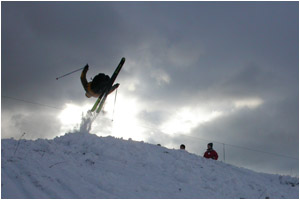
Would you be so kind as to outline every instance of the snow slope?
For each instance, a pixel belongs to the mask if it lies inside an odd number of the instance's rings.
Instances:
[[[229,165],[219,161],[208,160],[182,150],[169,149],[155,145],[129,140],[118,139],[111,137],[100,137],[86,133],[70,133],[63,136],[50,140],[39,139],[34,141],[24,140],[2,139],[1,156],[2,165],[1,170],[1,192],[2,198],[299,198],[298,178],[259,173]]]

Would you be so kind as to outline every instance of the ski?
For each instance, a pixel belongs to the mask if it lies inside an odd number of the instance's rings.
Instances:
[[[125,58],[123,57],[120,62],[116,69],[115,70],[107,86],[102,94],[102,95],[99,96],[91,110],[91,112],[94,112],[96,109],[96,113],[99,113],[102,109],[108,95],[119,73],[121,69],[125,62]],[[97,107],[98,105],[98,109]]]
[[[104,97],[101,99],[100,104],[98,107],[96,111],[96,113],[100,113],[100,112],[102,109],[108,95],[108,93],[105,93]]]
[[[95,111],[100,102],[101,99],[104,93],[102,93],[97,99],[95,103],[90,111],[92,112]]]

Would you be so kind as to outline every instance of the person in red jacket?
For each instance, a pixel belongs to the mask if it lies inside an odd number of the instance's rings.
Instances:
[[[209,143],[207,146],[207,150],[204,155],[205,158],[210,159],[210,158],[216,160],[218,159],[218,155],[217,153],[213,148],[213,143]]]

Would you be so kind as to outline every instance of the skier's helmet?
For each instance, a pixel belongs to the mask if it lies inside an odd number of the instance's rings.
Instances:
[[[103,89],[106,85],[110,79],[109,76],[102,73],[100,73],[94,77],[91,83],[91,89],[96,92],[98,92],[98,91]]]

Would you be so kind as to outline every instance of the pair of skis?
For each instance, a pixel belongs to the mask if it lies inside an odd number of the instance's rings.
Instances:
[[[97,115],[101,111],[103,107],[107,97],[108,96],[111,89],[121,69],[125,62],[125,58],[123,57],[120,62],[116,69],[115,70],[103,93],[99,96],[94,105],[90,111],[91,112],[92,112],[96,111]]]

